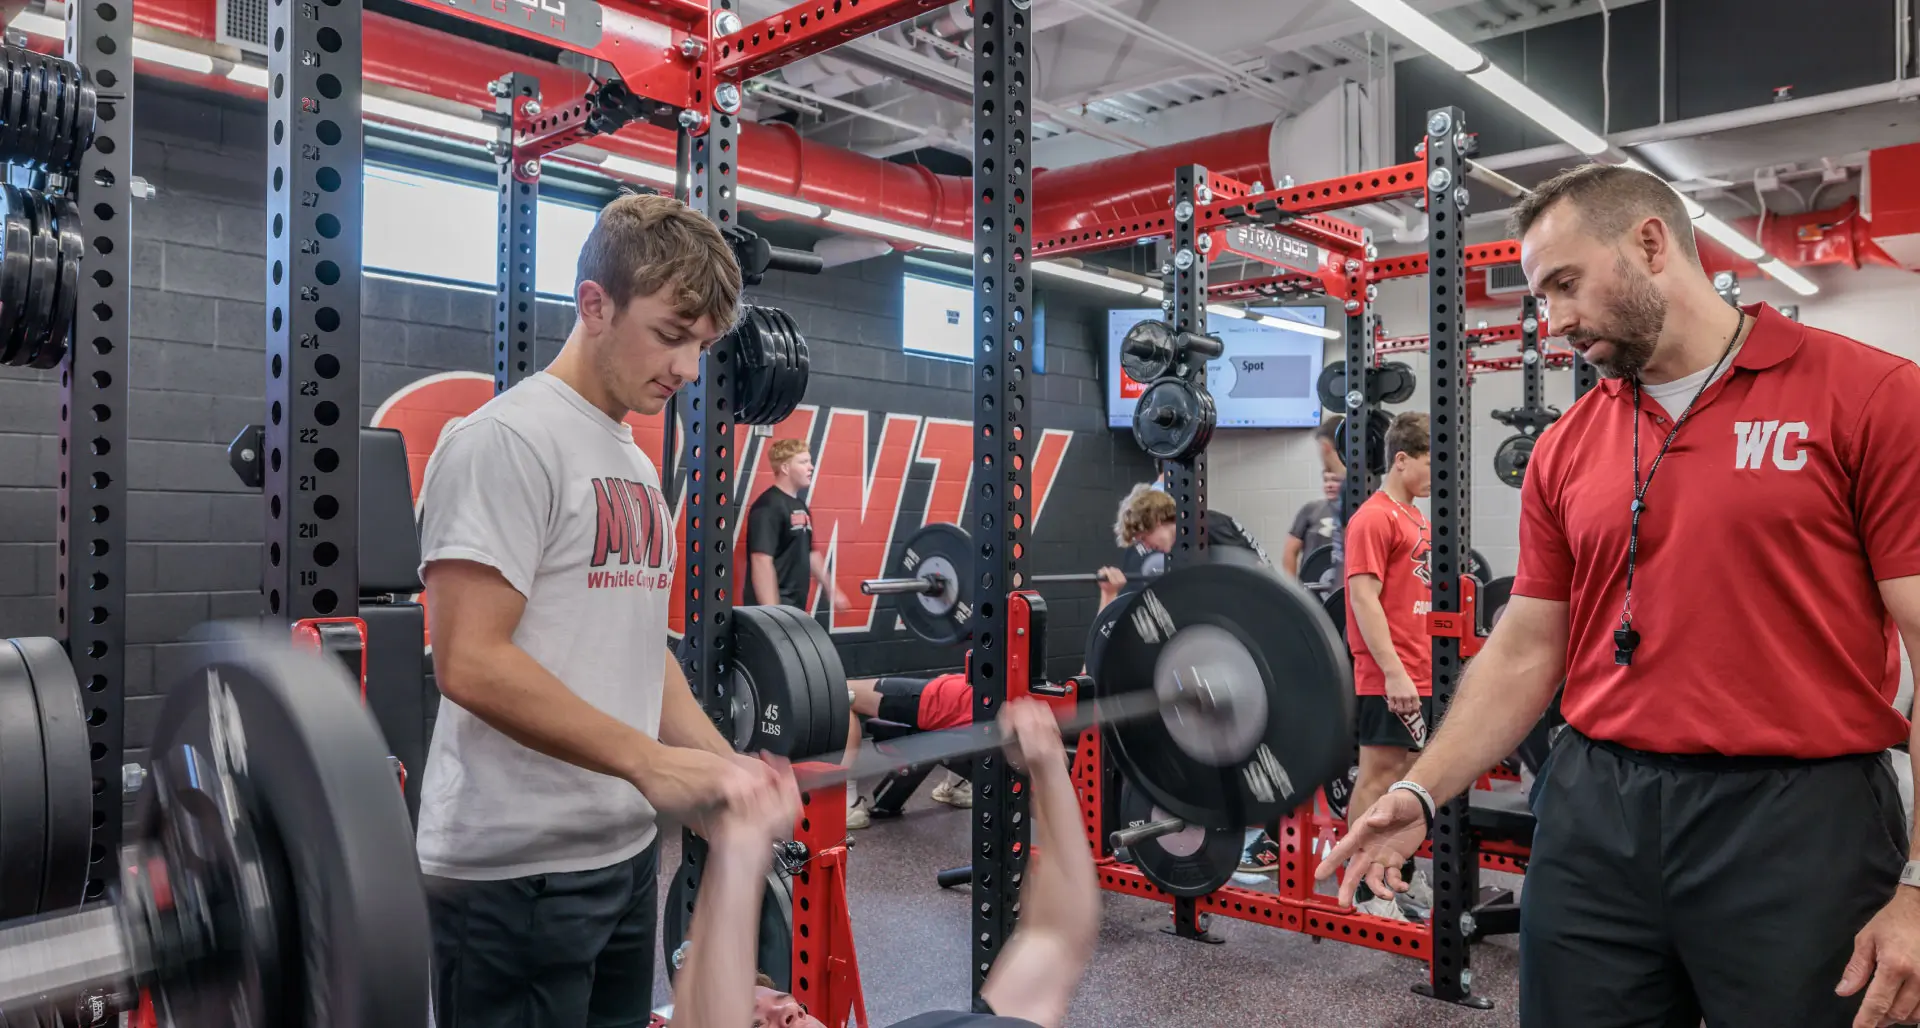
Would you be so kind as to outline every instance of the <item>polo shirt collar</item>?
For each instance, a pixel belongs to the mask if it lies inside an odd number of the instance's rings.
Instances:
[[[1804,330],[1800,324],[1786,317],[1763,301],[1740,307],[1754,322],[1746,340],[1734,358],[1732,367],[1757,372],[1775,366],[1794,355],[1804,341]],[[1601,381],[1598,386],[1609,396],[1620,396],[1625,390],[1624,380],[1608,378]]]

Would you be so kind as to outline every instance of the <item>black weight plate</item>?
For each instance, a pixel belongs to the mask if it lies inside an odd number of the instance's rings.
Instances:
[[[1113,625],[1126,608],[1132,596],[1142,586],[1142,582],[1130,582],[1128,586],[1109,603],[1095,614],[1090,625],[1084,653],[1084,662],[1087,674],[1097,682],[1100,676],[1104,649],[1111,635]]]
[[[36,161],[45,130],[46,71],[43,61],[35,54],[29,57],[26,63],[26,87],[25,103],[20,124],[20,136],[17,141],[17,152],[22,160]]]
[[[1473,576],[1477,581],[1483,584],[1491,581],[1491,566],[1479,551],[1470,549],[1466,573]]]
[[[1115,620],[1096,684],[1097,696],[1137,703],[1136,694],[1170,695],[1177,681],[1229,682],[1254,691],[1238,696],[1229,738],[1216,737],[1217,723],[1198,735],[1173,712],[1105,726],[1118,745],[1122,773],[1164,809],[1192,824],[1232,829],[1279,820],[1348,763],[1354,700],[1349,656],[1316,600],[1300,586],[1255,569],[1223,564],[1198,564],[1175,568],[1146,585]]]
[[[758,931],[757,959],[758,969],[770,977],[778,991],[790,991],[794,931],[791,889],[788,880],[775,871],[768,871]],[[697,889],[691,886],[686,871],[681,871],[670,885],[661,915],[661,940],[670,984],[679,969],[678,953],[693,922]]]
[[[84,250],[84,240],[77,206],[67,197],[54,197],[50,202],[53,207],[57,234],[58,279],[50,333],[37,367],[57,367],[64,358],[72,338],[77,304],[77,281]]]
[[[47,835],[47,806],[46,771],[40,720],[32,680],[25,659],[14,646],[0,644],[0,921],[38,914],[43,894]]]
[[[1479,590],[1477,605],[1481,622],[1487,633],[1491,632],[1510,601],[1514,579],[1509,576],[1492,580]]]
[[[735,747],[747,752],[762,751],[792,757],[814,753],[812,698],[802,686],[805,672],[791,646],[786,633],[768,607],[750,606],[733,609],[734,680],[741,705],[749,696],[755,700],[754,718],[744,733],[738,722],[740,706],[736,705]]]
[[[936,522],[924,527],[907,540],[900,560],[888,577],[924,577],[938,574],[946,584],[945,591],[937,595],[904,594],[895,596],[895,608],[906,627],[916,636],[935,645],[952,645],[966,638],[975,604],[975,581],[972,573],[973,553],[968,534],[956,525]]]
[[[1395,361],[1382,365],[1380,371],[1389,377],[1383,385],[1383,402],[1391,404],[1404,403],[1412,397],[1416,387],[1416,382],[1412,368],[1405,363]]]
[[[1299,580],[1306,585],[1320,584],[1333,569],[1334,549],[1330,544],[1317,547],[1303,558],[1299,565]]]
[[[28,356],[24,341],[23,307],[26,289],[31,273],[31,246],[33,234],[18,188],[0,182],[0,207],[4,207],[3,225],[0,229],[0,364],[19,366],[24,364]]]
[[[25,324],[22,339],[29,365],[38,366],[51,324],[57,269],[58,240],[51,224],[50,207],[38,190],[22,188],[21,192],[34,229],[30,247],[31,263],[27,292],[23,306]]]
[[[41,148],[43,162],[51,171],[65,172],[64,159],[70,145],[68,130],[72,115],[71,107],[74,101],[67,73],[68,62],[48,58],[46,75],[49,94],[47,104],[47,116],[44,120],[46,132]]]
[[[1371,429],[1372,424],[1371,413],[1369,417],[1369,428],[1365,452],[1365,465],[1368,472],[1376,475],[1385,473],[1385,458],[1384,435],[1379,437],[1377,447],[1375,434]],[[1350,417],[1342,420],[1335,430],[1334,446],[1343,458],[1348,451],[1348,431],[1354,420]]]
[[[1135,442],[1150,456],[1164,460],[1182,460],[1203,450],[1212,428],[1208,411],[1210,399],[1203,389],[1181,379],[1169,377],[1153,381],[1142,393],[1137,401],[1132,423]]]
[[[1135,382],[1146,384],[1168,375],[1172,369],[1176,357],[1174,336],[1171,327],[1157,319],[1147,319],[1137,323],[1129,329],[1122,340],[1120,361],[1123,371]]]
[[[747,424],[761,424],[767,401],[767,365],[771,358],[771,345],[753,308],[749,307],[735,331],[737,358],[735,373],[736,417]]]
[[[846,736],[846,687],[843,678],[837,686],[828,678],[824,662],[811,642],[803,637],[799,620],[812,620],[798,609],[781,605],[771,605],[760,608],[768,615],[767,624],[803,676],[793,682],[793,688],[806,692],[808,713],[808,748],[786,754],[790,759],[838,762],[845,754],[833,750],[834,693],[836,688],[841,695],[842,729],[838,734],[840,747],[844,752]]]
[[[789,619],[789,634],[804,657],[810,649],[817,661],[828,687],[815,695],[816,723],[822,723],[823,749],[819,755],[823,759],[836,759],[846,748],[851,727],[852,709],[845,667],[827,629],[815,618],[796,608],[774,607]]]
[[[10,160],[24,157],[21,151],[27,136],[26,105],[31,52],[8,45],[6,49],[7,63],[7,91],[5,99],[4,128],[0,128],[0,147]]]
[[[768,363],[759,390],[763,396],[761,415],[762,424],[775,424],[783,418],[791,361],[789,346],[783,326],[768,308],[757,308],[755,316],[767,341]]]
[[[1334,586],[1334,588],[1321,603],[1321,611],[1327,612],[1327,621],[1331,621],[1333,630],[1340,636],[1340,642],[1346,642],[1346,586]]]
[[[97,105],[97,96],[93,83],[80,72],[79,100],[72,135],[72,143],[67,161],[69,168],[78,169],[82,156],[91,147],[96,127]]]
[[[1504,484],[1517,489],[1523,486],[1526,472],[1535,444],[1534,438],[1523,434],[1514,434],[1502,440],[1495,452],[1494,463],[1496,478]]]
[[[44,637],[11,639],[29,671],[39,711],[44,762],[47,817],[46,859],[39,911],[45,913],[80,906],[84,900],[92,827],[92,782],[91,749],[79,685],[66,650],[58,640]]]
[[[1140,842],[1129,848],[1129,859],[1151,883],[1173,896],[1191,898],[1209,895],[1227,884],[1237,871],[1246,836],[1243,829],[1209,828],[1190,825],[1183,831]],[[1122,826],[1131,827],[1166,819],[1170,815],[1154,805],[1142,791],[1122,782],[1119,815]]]
[[[1324,366],[1316,382],[1316,392],[1324,409],[1337,413],[1344,413],[1346,409],[1346,366],[1344,361],[1336,361]]]
[[[429,941],[426,907],[409,818],[381,733],[338,661],[224,629],[206,664],[170,687],[152,736],[153,768],[136,813],[135,845],[178,853],[167,841],[204,818],[218,829],[202,836],[202,848],[245,862],[228,868],[241,894],[230,897],[240,911],[268,911],[267,923],[240,916],[220,975],[171,983],[154,997],[165,1006],[162,1024],[272,1024],[288,1028],[361,1028],[426,1024]]]
[[[1346,820],[1351,798],[1356,787],[1359,773],[1357,744],[1354,753],[1354,761],[1344,773],[1336,775],[1322,786],[1322,793],[1333,816],[1342,822]]]
[[[775,312],[785,325],[793,341],[796,375],[792,382],[792,401],[786,413],[789,413],[803,402],[807,386],[810,380],[810,351],[804,336],[800,331],[796,322],[789,313],[776,307]]]

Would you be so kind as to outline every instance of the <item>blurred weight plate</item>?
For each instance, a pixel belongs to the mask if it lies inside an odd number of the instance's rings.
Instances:
[[[33,232],[18,189],[9,184],[0,184],[0,218],[4,219],[0,229],[0,364],[18,366],[24,364],[28,355],[24,342],[24,298],[31,271],[31,247]]]
[[[1338,634],[1344,643],[1346,639],[1347,625],[1344,586],[1336,586],[1322,599],[1322,608]]]
[[[92,831],[92,785],[91,744],[88,737],[80,687],[63,644],[52,638],[14,638],[10,644],[27,666],[38,707],[45,769],[46,853],[39,912],[46,913],[80,906],[84,899]]]
[[[25,80],[26,90],[15,154],[18,159],[37,161],[36,153],[45,131],[45,67],[38,54],[30,54],[25,63]]]
[[[1316,382],[1316,392],[1323,407],[1329,411],[1343,414],[1346,410],[1346,365],[1344,361],[1336,361],[1324,366]]]
[[[907,540],[899,562],[887,577],[920,578],[939,576],[944,588],[936,595],[904,594],[893,596],[895,608],[906,627],[917,637],[937,645],[951,645],[967,638],[975,604],[972,549],[968,533],[954,524],[938,523],[926,525]]]
[[[1346,820],[1352,795],[1356,787],[1359,772],[1357,747],[1356,745],[1353,763],[1344,773],[1337,775],[1322,786],[1322,793],[1334,818],[1343,822]]]
[[[429,939],[425,897],[413,844],[412,825],[380,731],[337,659],[293,651],[286,642],[222,631],[211,662],[170,683],[152,735],[150,776],[141,793],[129,844],[172,861],[189,853],[201,873],[232,883],[220,973],[170,981],[162,1023],[190,1025],[269,1024],[285,1028],[364,1028],[426,1024]],[[292,936],[292,967],[279,963]]]
[[[1416,387],[1416,382],[1412,368],[1404,362],[1393,361],[1383,364],[1376,373],[1382,376],[1383,380],[1380,387],[1381,395],[1381,402],[1389,404],[1404,403],[1412,397]]]
[[[31,265],[27,292],[23,306],[26,322],[23,335],[27,363],[40,368],[51,322],[58,267],[58,238],[51,223],[51,209],[41,191],[23,188],[21,192],[34,232],[30,247]]]
[[[1526,472],[1535,444],[1534,437],[1522,434],[1514,434],[1502,440],[1495,452],[1494,463],[1496,478],[1504,484],[1517,489],[1523,486]]]
[[[791,315],[779,308],[769,308],[772,314],[785,333],[789,344],[790,373],[784,382],[786,387],[782,407],[777,413],[776,421],[785,419],[803,401],[810,374],[810,354],[803,336]]]
[[[0,644],[0,919],[10,920],[39,914],[43,895],[47,840],[47,780],[40,716],[30,671],[22,654],[11,643]]]
[[[1321,583],[1328,573],[1333,570],[1333,547],[1329,544],[1317,547],[1302,559],[1299,566],[1299,580],[1308,585]]]
[[[1387,470],[1386,447],[1386,435],[1394,417],[1377,408],[1370,408],[1366,415],[1365,466],[1371,474],[1384,474]],[[1347,452],[1347,435],[1354,418],[1345,418],[1336,429],[1335,446],[1343,458]]]
[[[1136,443],[1149,455],[1162,460],[1185,460],[1203,451],[1210,440],[1216,418],[1215,408],[1205,388],[1178,378],[1166,377],[1153,381],[1137,399],[1132,425]]]
[[[84,73],[76,69],[75,73],[79,81],[78,102],[69,153],[66,162],[68,167],[77,171],[83,156],[91,147],[95,135],[98,103],[97,96],[93,83]]]
[[[757,968],[772,979],[778,991],[790,991],[794,932],[791,887],[788,880],[777,871],[768,871],[758,929]],[[683,869],[674,879],[667,893],[661,916],[661,939],[670,984],[685,954],[679,953],[693,923],[698,890],[689,877],[689,872]]]
[[[1190,898],[1208,895],[1226,885],[1237,871],[1244,844],[1245,829],[1207,828],[1190,824],[1182,831],[1137,843],[1129,849],[1128,858],[1150,882],[1171,895]],[[1163,820],[1171,816],[1156,806],[1141,790],[1122,782],[1119,815],[1121,827],[1131,827]]]
[[[1256,569],[1222,564],[1179,566],[1144,586],[1115,618],[1101,659],[1095,694],[1102,699],[1126,699],[1147,691],[1166,697],[1176,688],[1191,689],[1196,683],[1228,689],[1230,733],[1209,718],[1196,734],[1180,709],[1104,727],[1129,777],[1159,806],[1192,824],[1237,829],[1278,820],[1347,765],[1354,703],[1350,664],[1344,647],[1315,600],[1301,586]]]
[[[1498,622],[1510,600],[1514,580],[1510,575],[1492,580],[1479,591],[1478,607],[1485,630],[1490,633]]]
[[[84,240],[77,206],[67,197],[54,197],[51,201],[57,230],[59,266],[57,292],[44,362],[35,366],[55,367],[63,360],[72,338],[78,298],[77,282],[84,250]]]
[[[22,139],[22,118],[25,106],[26,78],[30,52],[7,44],[2,51],[5,56],[5,78],[0,84],[0,120],[0,154],[16,154]]]

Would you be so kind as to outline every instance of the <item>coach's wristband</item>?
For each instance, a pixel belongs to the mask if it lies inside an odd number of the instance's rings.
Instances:
[[[1389,786],[1388,792],[1399,790],[1409,792],[1415,795],[1421,805],[1427,828],[1431,829],[1435,817],[1436,805],[1430,793],[1422,786],[1410,780],[1400,780]]]

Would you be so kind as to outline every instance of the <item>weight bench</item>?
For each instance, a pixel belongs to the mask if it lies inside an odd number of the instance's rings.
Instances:
[[[936,765],[929,763],[910,766],[887,775],[875,789],[870,814],[879,818],[894,818],[900,816],[905,804],[917,790]],[[874,717],[862,719],[865,735],[883,749],[885,741],[919,733],[918,730],[906,725]],[[970,761],[957,760],[944,763],[946,767],[964,778],[971,778]]]
[[[1504,841],[1530,846],[1535,824],[1526,792],[1475,789],[1469,793],[1468,825],[1476,839]],[[1514,934],[1519,928],[1519,904],[1511,890],[1482,887],[1472,910],[1472,930],[1467,933],[1471,941],[1495,935]]]

